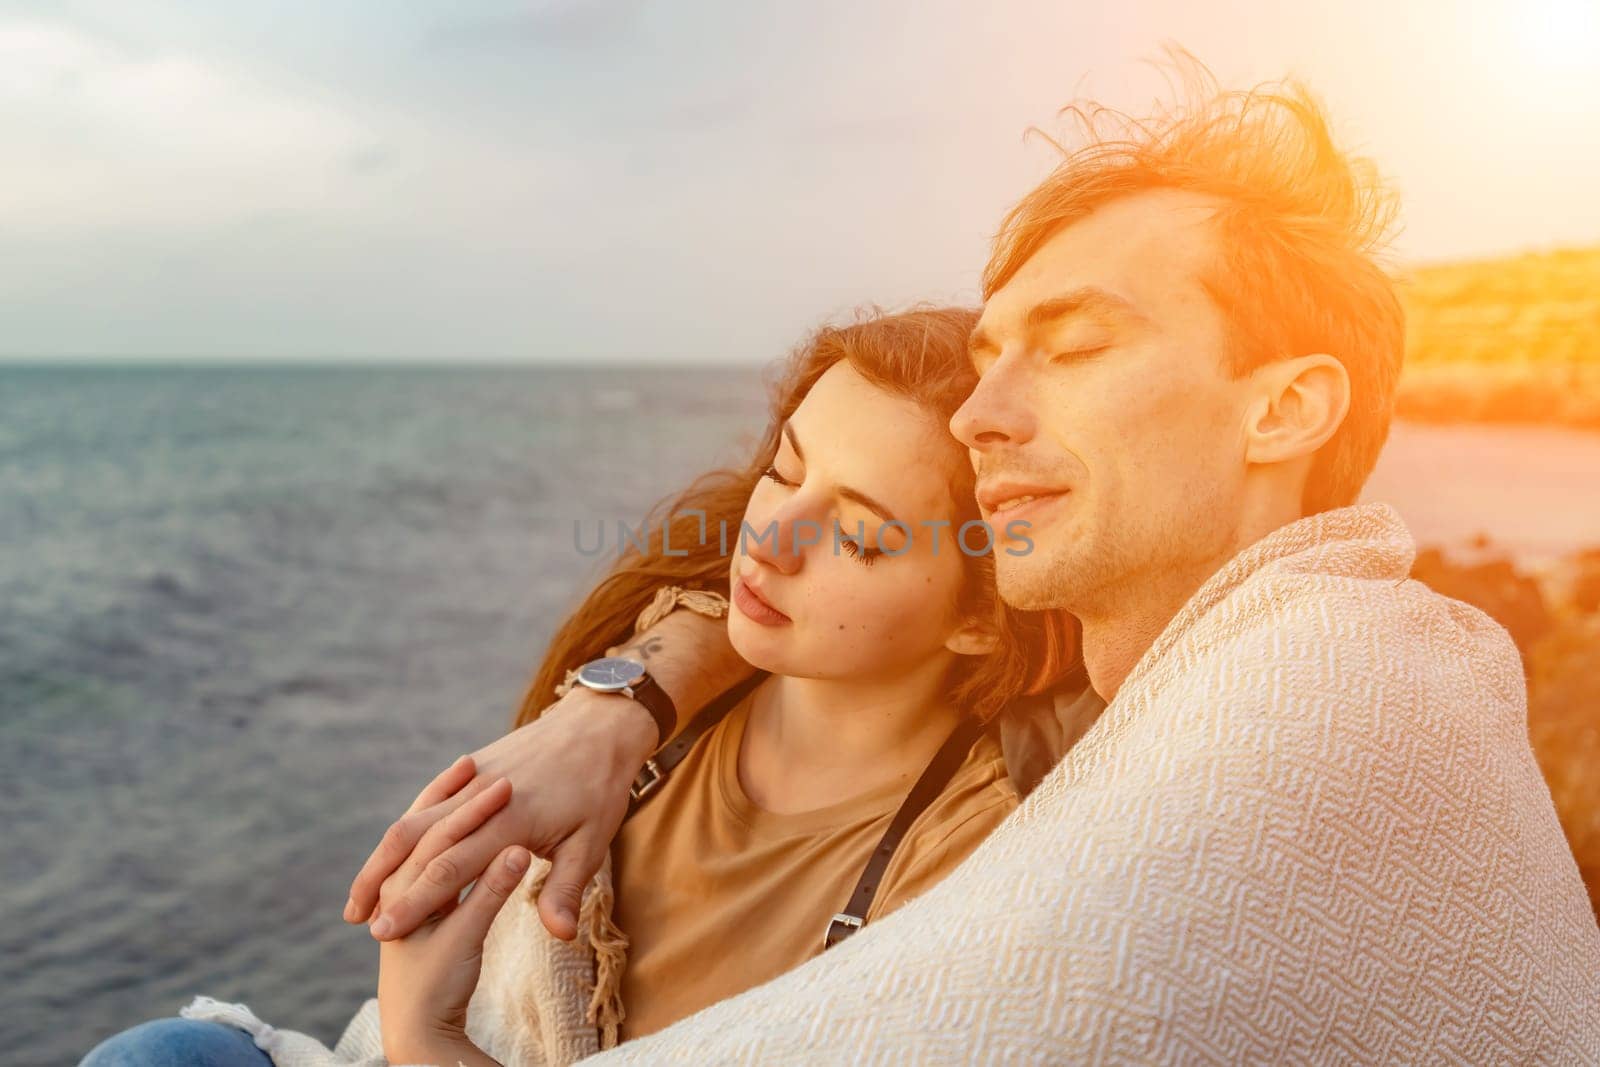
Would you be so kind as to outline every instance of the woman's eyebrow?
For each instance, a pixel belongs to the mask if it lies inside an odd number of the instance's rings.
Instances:
[[[796,454],[797,458],[804,462],[804,454],[791,423],[786,422],[783,428],[783,432],[789,441]]]
[[[886,521],[899,522],[888,508],[867,494],[849,487],[842,486],[837,489],[837,495],[863,505]],[[804,454],[792,425],[786,422],[783,428],[783,432],[799,460],[804,463]]]

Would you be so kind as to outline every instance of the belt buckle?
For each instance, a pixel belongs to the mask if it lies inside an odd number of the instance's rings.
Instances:
[[[630,787],[630,795],[635,802],[640,801],[658,788],[664,782],[665,777],[655,759],[648,759]]]

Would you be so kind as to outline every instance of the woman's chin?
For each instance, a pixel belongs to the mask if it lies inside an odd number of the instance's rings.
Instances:
[[[814,672],[803,669],[807,664],[796,661],[793,645],[793,633],[789,628],[775,629],[740,618],[736,612],[729,614],[728,633],[730,642],[739,656],[756,669],[779,675],[807,676]]]

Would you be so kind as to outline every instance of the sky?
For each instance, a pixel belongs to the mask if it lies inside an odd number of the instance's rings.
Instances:
[[[935,300],[973,303],[990,239],[1005,209],[1050,169],[1055,150],[1029,127],[1060,133],[1058,108],[1085,95],[1138,111],[1164,91],[1154,60],[1168,41],[1187,47],[1231,87],[1294,73],[1322,96],[1344,142],[1372,156],[1403,196],[1405,226],[1392,255],[1401,264],[1600,241],[1600,0],[1347,0],[1339,4],[1182,0],[1112,3],[830,0],[778,3],[614,0],[400,3],[389,0],[0,2],[0,359],[90,358],[761,363],[782,354],[811,328],[863,305]]]

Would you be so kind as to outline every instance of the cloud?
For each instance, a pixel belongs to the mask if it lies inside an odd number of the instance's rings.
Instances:
[[[514,13],[456,18],[437,24],[424,40],[428,47],[442,49],[516,48],[530,46],[561,47],[609,45],[632,33],[640,6],[639,0],[539,0]]]
[[[38,20],[0,19],[0,117],[9,133],[0,144],[0,224],[23,228],[85,229],[107,224],[190,226],[269,211],[294,211],[319,202],[328,194],[328,179],[372,151],[376,132],[332,106],[189,55],[142,52],[68,26]]]

